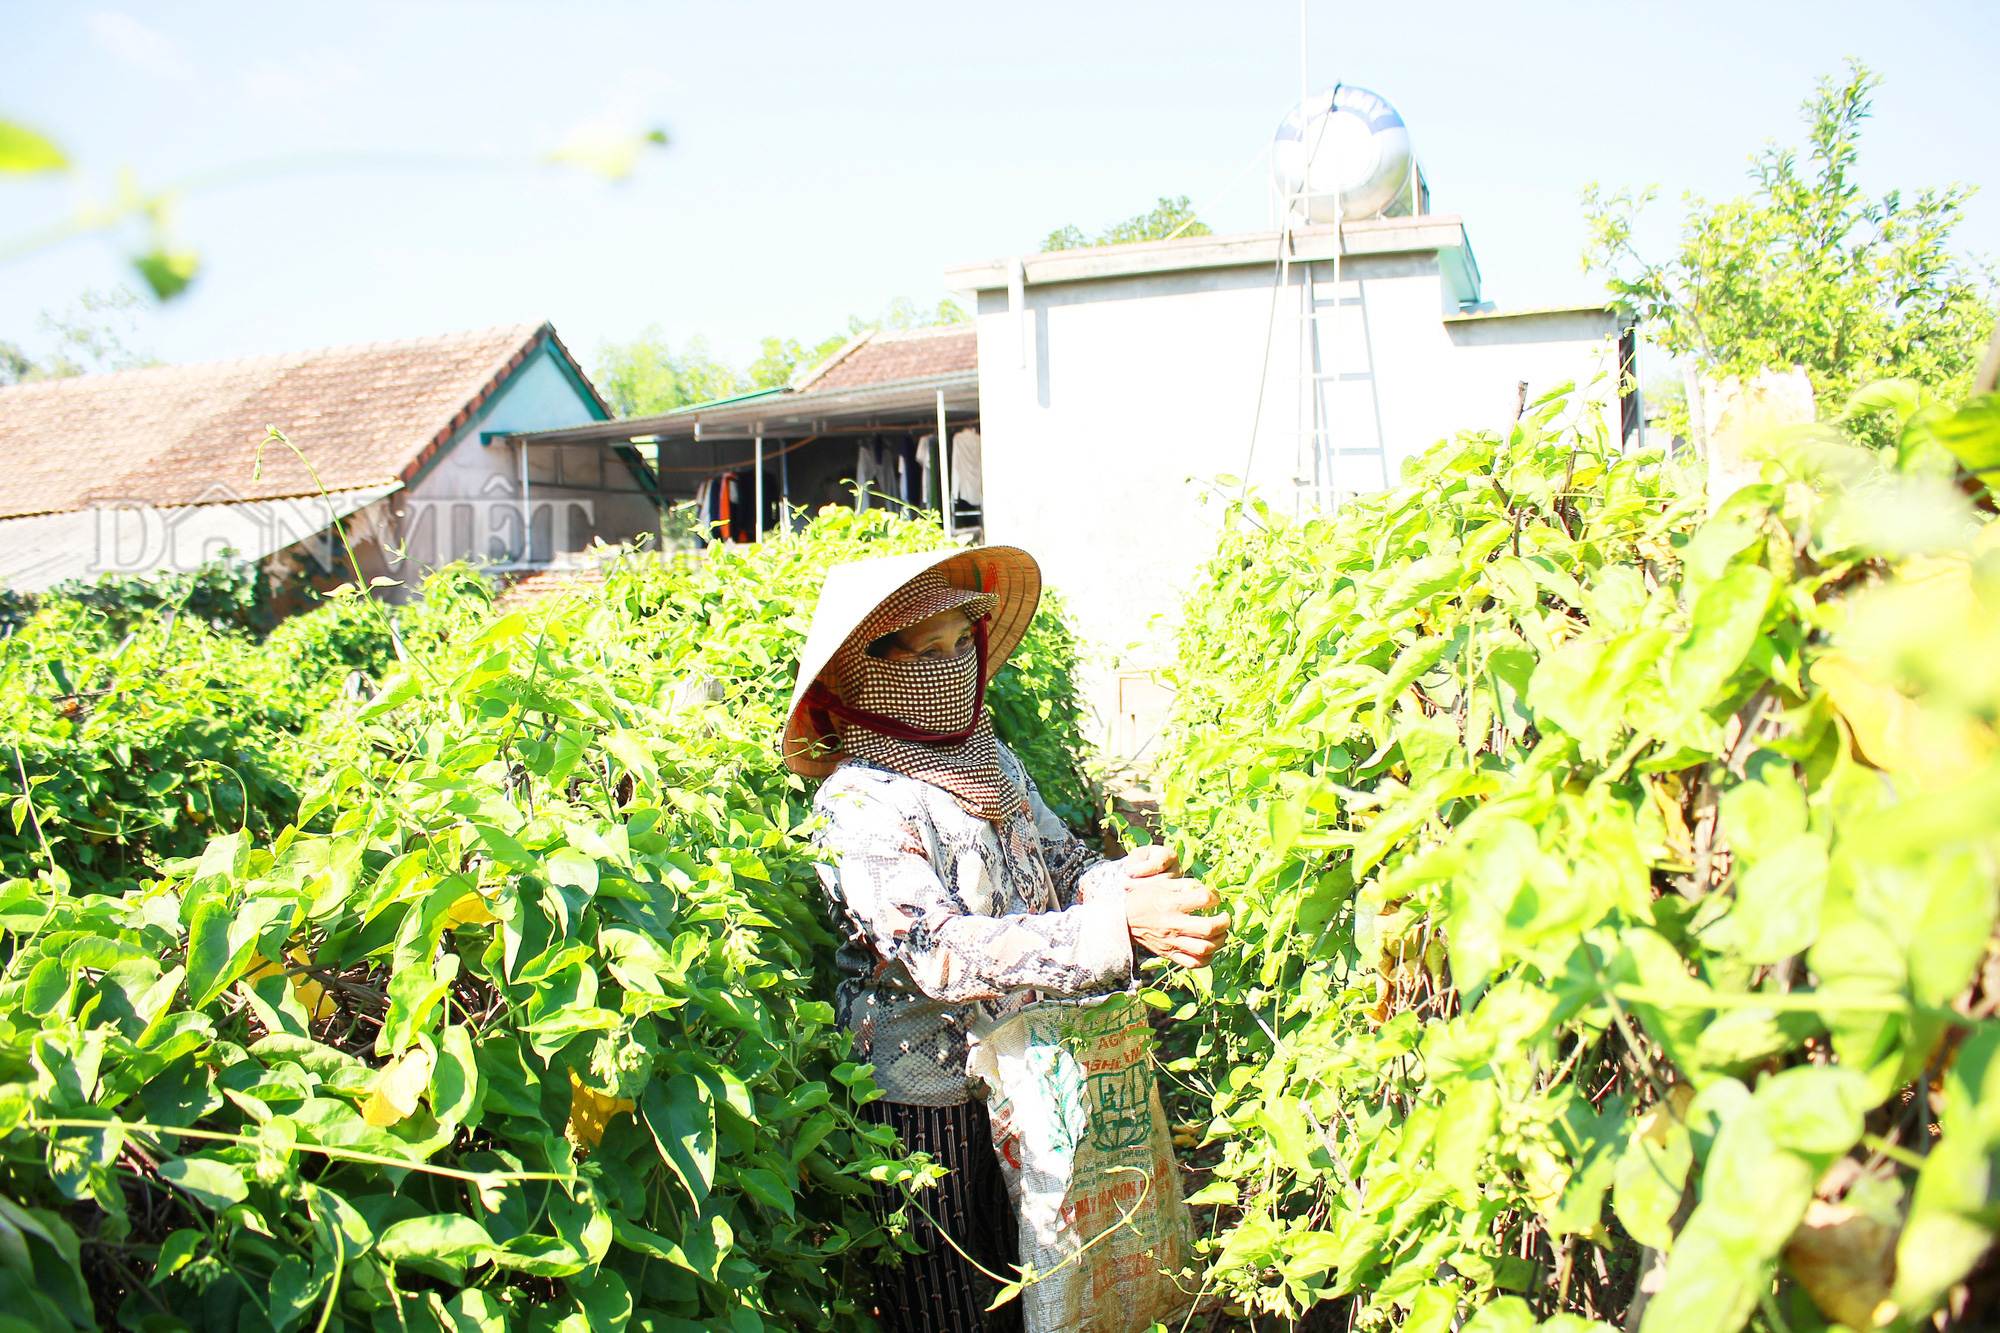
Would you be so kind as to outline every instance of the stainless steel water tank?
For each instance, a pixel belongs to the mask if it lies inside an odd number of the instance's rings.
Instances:
[[[1338,192],[1340,216],[1353,221],[1381,215],[1409,190],[1415,162],[1408,129],[1394,107],[1375,93],[1354,85],[1337,84],[1294,106],[1280,124],[1272,148],[1272,181],[1287,203],[1315,225],[1336,221],[1335,196]]]

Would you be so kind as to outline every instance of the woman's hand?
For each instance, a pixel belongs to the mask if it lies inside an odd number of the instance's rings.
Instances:
[[[1117,863],[1127,876],[1134,879],[1159,875],[1173,875],[1179,871],[1178,857],[1172,850],[1162,844],[1152,844],[1135,848]]]
[[[1147,871],[1127,884],[1125,903],[1128,929],[1133,942],[1160,956],[1190,969],[1206,965],[1227,938],[1231,922],[1228,914],[1196,915],[1219,906],[1219,895],[1198,881],[1176,877],[1166,868]]]

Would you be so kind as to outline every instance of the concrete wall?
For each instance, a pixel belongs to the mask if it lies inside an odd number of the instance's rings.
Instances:
[[[1108,662],[1088,684],[1112,753],[1129,755],[1143,743],[1159,692],[1133,688],[1131,678],[1171,659],[1173,622],[1183,591],[1213,548],[1217,521],[1236,489],[1217,476],[1240,476],[1274,508],[1290,514],[1395,483],[1404,461],[1458,430],[1507,428],[1523,381],[1531,399],[1565,380],[1588,382],[1615,363],[1616,327],[1606,311],[1464,318],[1451,275],[1434,251],[1349,256],[1336,293],[1329,262],[1293,270],[1293,285],[1279,292],[1273,264],[1171,270],[1024,286],[1025,316],[1010,308],[1008,291],[987,286],[977,293],[988,540],[1030,549]],[[1321,329],[1338,332],[1333,358],[1320,354],[1337,455],[1318,461],[1299,435],[1298,340],[1308,272]],[[1609,381],[1598,385],[1599,411],[1616,411]]]

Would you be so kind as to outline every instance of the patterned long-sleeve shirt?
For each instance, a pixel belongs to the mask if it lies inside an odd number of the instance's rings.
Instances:
[[[1028,793],[1028,810],[998,824],[971,815],[940,787],[852,759],[824,781],[813,806],[826,820],[815,840],[834,855],[818,869],[843,941],[836,958],[842,977],[836,993],[837,1021],[855,1036],[855,1059],[875,1064],[875,1079],[891,1102],[945,1107],[967,1101],[967,1035],[978,1009],[996,1020],[1041,994],[1069,997],[1108,993],[1129,985],[1134,960],[1125,915],[1123,871],[1082,844],[1045,805],[1016,757],[1002,745],[1000,763]]]

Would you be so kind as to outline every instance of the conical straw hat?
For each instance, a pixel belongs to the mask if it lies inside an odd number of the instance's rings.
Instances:
[[[820,734],[810,721],[804,704],[806,692],[879,606],[899,590],[928,571],[938,570],[952,587],[966,590],[968,604],[986,593],[994,603],[987,625],[988,652],[985,684],[989,684],[1023,638],[1039,602],[1041,582],[1038,566],[1027,552],[1014,547],[990,546],[943,552],[923,552],[836,565],[827,573],[802,652],[781,749],[788,768],[806,777],[823,777],[833,772],[844,755],[839,734]],[[829,677],[824,684],[838,695],[838,683]]]

